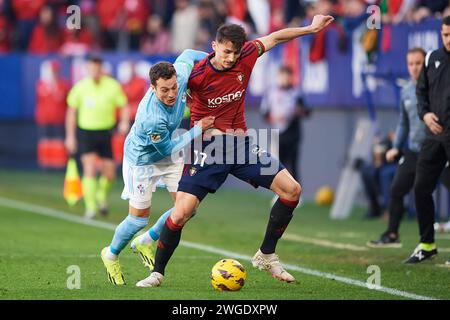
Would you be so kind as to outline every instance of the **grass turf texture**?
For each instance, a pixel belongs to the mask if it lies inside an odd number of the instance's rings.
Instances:
[[[226,257],[221,255],[181,246],[177,249],[166,270],[166,278],[163,287],[144,289],[134,287],[137,281],[147,276],[148,272],[137,257],[127,247],[120,257],[127,283],[126,287],[115,287],[107,282],[105,271],[99,256],[100,250],[109,243],[113,235],[113,231],[48,217],[0,205],[0,299],[247,299],[404,299],[402,297],[293,271],[298,283],[288,284],[278,282],[265,273],[254,269],[248,261],[239,260],[248,271],[246,284],[240,292],[217,292],[212,289],[209,279],[211,268],[218,260]],[[381,285],[411,293],[442,299],[450,299],[450,268],[440,267],[450,256],[450,252],[441,252],[436,259],[412,266],[401,265],[401,261],[411,253],[418,241],[418,228],[415,220],[405,220],[401,228],[402,249],[368,249],[364,251],[354,251],[332,248],[285,239],[280,240],[277,251],[283,262],[365,282],[370,275],[366,272],[369,265],[378,265],[381,270]],[[199,243],[250,256],[254,254],[262,240],[270,208],[270,199],[267,194],[227,190],[220,190],[214,195],[209,195],[202,204],[196,217],[185,226],[181,240]],[[331,221],[328,217],[328,209],[307,202],[297,210],[286,233],[309,238],[320,239],[363,247],[368,240],[377,238],[386,226],[382,220],[366,221],[361,220],[363,209],[355,209],[350,219],[343,221]],[[74,207],[68,207],[62,197],[63,173],[48,173],[0,171],[0,197],[7,198],[63,211],[82,217],[84,206],[80,203]],[[109,218],[97,218],[117,225],[127,213],[127,202],[120,199],[122,181],[118,180],[111,194],[111,212]],[[167,191],[159,190],[154,196],[150,224],[172,204]],[[81,290],[67,290],[67,268],[71,265],[78,265],[81,271]],[[450,237],[438,237],[438,248],[450,248]]]

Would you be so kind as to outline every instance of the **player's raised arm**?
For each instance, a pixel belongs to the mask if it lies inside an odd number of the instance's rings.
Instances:
[[[188,78],[191,72],[196,61],[199,61],[205,58],[208,54],[202,51],[199,51],[190,49],[186,49],[180,54],[174,63],[175,66],[177,70],[177,73],[181,73]],[[184,68],[179,68],[176,66],[182,66],[183,64]]]
[[[277,45],[305,35],[312,34],[319,32],[329,25],[334,19],[332,16],[326,15],[315,15],[312,22],[309,26],[303,27],[291,28],[287,28],[276,31],[266,36],[262,37],[258,39],[264,45],[265,51],[269,51],[272,48]]]

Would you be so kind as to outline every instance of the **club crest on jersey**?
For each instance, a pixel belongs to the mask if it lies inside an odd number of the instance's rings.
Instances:
[[[156,143],[161,140],[161,136],[157,134],[151,134],[150,137],[152,142],[155,143]]]
[[[244,80],[244,75],[241,73],[240,72],[237,76],[237,80],[242,84]]]
[[[189,175],[192,176],[196,174],[197,170],[197,168],[195,167],[191,167],[189,171]]]

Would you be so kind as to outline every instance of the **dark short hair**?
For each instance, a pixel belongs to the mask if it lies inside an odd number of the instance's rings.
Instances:
[[[89,55],[87,59],[88,61],[96,64],[100,64],[100,66],[103,62],[103,60],[101,56],[97,55]]]
[[[150,72],[149,70],[149,75],[151,82],[152,85],[156,85],[157,80],[161,78],[166,80],[170,79],[175,75],[176,77],[176,71],[173,65],[173,64],[166,62],[159,62],[151,67]]]
[[[442,25],[450,26],[450,15],[445,17],[442,19]]]
[[[408,54],[418,53],[422,54],[423,58],[424,56],[425,58],[426,54],[425,50],[419,47],[416,47],[409,49],[407,53]]]
[[[218,29],[216,35],[216,41],[219,43],[223,43],[229,41],[233,44],[235,48],[239,51],[241,50],[246,40],[247,35],[243,27],[236,24],[222,24]]]

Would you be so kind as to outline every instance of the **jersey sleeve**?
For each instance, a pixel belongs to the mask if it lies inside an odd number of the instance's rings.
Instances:
[[[175,68],[177,72],[177,74],[183,76],[186,80],[190,78],[189,77],[191,73],[194,66],[195,62],[204,59],[207,55],[205,52],[189,49],[185,50],[184,50],[182,54],[178,57],[174,63]]]
[[[194,139],[202,134],[202,129],[200,126],[196,125],[187,132],[180,136],[174,139],[172,139],[169,131],[164,124],[158,124],[149,129],[147,133],[153,145],[157,151],[159,153],[164,157],[170,156],[173,153],[175,153],[183,148],[187,145]]]
[[[67,98],[67,105],[71,108],[79,108],[81,103],[80,85],[79,84],[75,84],[69,92]]]
[[[261,41],[257,40],[253,40],[245,43],[241,52],[241,58],[244,63],[251,66],[251,67],[255,64],[257,59],[265,52],[265,48]]]

